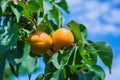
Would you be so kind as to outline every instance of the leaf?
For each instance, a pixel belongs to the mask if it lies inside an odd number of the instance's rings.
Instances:
[[[90,65],[95,65],[97,63],[97,53],[96,52],[98,51],[94,49],[94,47],[91,44],[86,44],[84,45],[84,48],[85,49],[83,53],[85,53],[85,55],[82,55],[85,56],[86,55],[87,57],[86,57],[86,60],[88,60],[88,61]],[[87,58],[87,57],[89,57]],[[88,59],[89,58],[89,60]],[[82,52],[81,53],[82,53]]]
[[[0,31],[0,36],[1,34],[0,39],[0,54],[3,54],[3,56],[8,49],[9,51],[9,48],[15,44],[17,40],[18,36],[18,25],[14,24],[16,25],[14,25],[10,28],[11,27],[2,27],[2,29]]]
[[[37,12],[40,8],[39,4],[34,1],[30,1],[28,2],[28,6],[29,8],[31,13]]]
[[[26,17],[27,18],[31,17],[30,16],[30,14],[26,7],[26,4],[25,6],[24,2],[21,1],[17,4],[22,7],[22,12],[21,10],[22,15]]]
[[[17,7],[16,9],[13,5],[10,5],[11,8],[16,17],[17,23],[19,22],[21,15],[22,14],[18,11]]]
[[[53,27],[49,19],[48,20],[48,16],[47,14],[44,18],[44,19],[48,25],[49,31],[50,32],[54,31],[53,30]]]
[[[5,65],[5,60],[4,55],[3,57],[0,53],[0,79],[3,80],[3,77]]]
[[[101,77],[101,80],[105,80],[105,72],[100,66],[96,65],[90,67],[91,71],[93,71]]]
[[[43,74],[39,74],[36,79],[37,80],[43,80],[44,75]]]
[[[41,31],[45,32],[46,30],[46,25],[44,24],[40,24],[36,29],[36,31]]]
[[[58,69],[62,68],[61,67],[58,61],[58,53],[56,53],[51,57],[49,62],[52,62],[54,66]]]
[[[25,60],[26,60],[26,59],[30,52],[30,46],[28,42],[22,41],[18,41],[17,46],[16,48],[15,46],[11,47],[11,51],[10,49],[6,54],[6,58],[8,59],[11,69],[14,74],[14,75],[18,76],[19,71],[18,71],[22,62]]]
[[[54,19],[55,19],[56,22],[59,27],[61,27],[63,22],[63,15],[62,17],[63,14],[55,7],[54,6],[52,10],[50,10],[51,17]]]
[[[64,66],[63,67],[67,64],[69,56],[69,55],[66,51],[62,50],[60,50],[60,53],[58,55],[58,60],[60,64],[60,66]]]
[[[84,73],[80,71],[76,71],[76,73],[78,76],[78,80],[101,80],[99,76],[99,74],[98,76],[95,72],[91,71],[89,72],[84,72]]]
[[[112,47],[111,49],[110,45],[103,41],[99,41],[97,42],[96,42],[92,44],[96,50],[99,50],[99,52],[97,52],[100,58],[105,65],[109,68],[109,72],[111,73],[111,70],[113,57]]]
[[[2,10],[2,13],[4,13],[7,7],[7,5],[8,1],[4,0],[1,2],[0,1],[0,6]]]
[[[85,25],[81,24],[77,24],[79,25],[79,30],[81,31],[83,42],[87,42],[88,38],[87,27],[86,29]]]
[[[27,71],[28,75],[31,75],[32,71],[33,72],[37,65],[37,58],[32,57],[28,55],[24,61],[23,60],[22,65]]]
[[[44,14],[45,16],[47,14],[49,10],[53,9],[53,4],[51,4],[49,0],[43,0],[43,2]]]
[[[19,41],[17,44],[17,54],[16,58],[17,56],[16,62],[17,64],[25,60],[28,55],[29,55],[30,51],[30,46],[28,42],[24,41]]]
[[[73,32],[75,36],[75,37],[79,43],[79,41],[82,42],[83,42],[81,30],[80,32],[79,27],[80,25],[74,21],[70,21],[72,22],[68,23],[68,27],[70,27],[70,28]]]
[[[4,74],[4,78],[2,79],[7,80],[12,80],[13,75],[10,68],[8,64],[5,65]]]
[[[50,80],[64,80],[64,76],[62,68],[61,70],[58,70],[54,72]]]
[[[60,0],[60,2],[55,3],[62,9],[66,12],[69,13],[68,4],[67,6],[66,0]]]
[[[68,65],[77,65],[81,63],[81,57],[77,46],[75,46],[76,47],[73,47],[72,51],[71,49],[69,56],[70,54],[69,58],[67,66]]]
[[[38,0],[38,2],[40,6],[40,13],[41,11],[43,15],[44,12],[44,8],[43,3],[44,0]]]

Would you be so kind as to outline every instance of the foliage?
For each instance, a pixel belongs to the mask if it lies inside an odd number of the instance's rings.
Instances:
[[[103,63],[107,66],[111,74],[112,65],[112,61],[113,55],[112,50],[109,44],[103,41],[99,41],[95,42],[89,40],[87,36],[88,36],[86,27],[82,24],[80,24],[74,21],[69,22],[65,27],[67,27],[73,33],[75,40],[74,46],[71,48],[67,50],[63,49],[64,50],[59,50],[59,52],[54,53],[54,55],[50,57],[46,54],[44,54],[40,56],[31,55],[30,50],[30,46],[28,42],[27,43],[27,39],[30,34],[31,33],[35,31],[43,31],[50,35],[52,35],[52,34],[56,29],[64,27],[64,18],[63,14],[64,12],[69,13],[68,5],[67,4],[65,0],[1,0],[0,3],[0,79],[3,80],[8,80],[9,77],[11,80],[11,76],[14,75],[19,78],[19,74],[28,74],[29,78],[30,78],[32,73],[36,70],[37,67],[41,67],[43,65],[37,65],[37,59],[43,57],[43,60],[45,64],[45,70],[44,74],[39,73],[38,78],[37,76],[36,80],[105,80],[105,72],[103,68],[99,65],[97,63],[97,59],[100,58]],[[6,72],[6,70],[11,71],[10,73]]]

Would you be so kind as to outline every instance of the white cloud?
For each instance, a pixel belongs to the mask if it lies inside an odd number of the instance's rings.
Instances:
[[[108,12],[108,14],[103,15],[104,18],[107,22],[115,24],[113,23],[120,23],[120,10],[116,9],[112,9],[112,10]]]
[[[71,0],[67,0],[68,3],[70,7],[71,14],[70,19],[76,20],[77,22],[85,24],[88,29],[89,33],[93,35],[109,35],[107,34],[114,35],[120,35],[120,28],[116,27],[115,25],[116,23],[120,23],[120,10],[115,8],[113,8],[113,6],[112,1],[114,4],[114,6],[117,2],[117,0],[110,1],[106,2],[100,2],[97,0],[75,0],[77,1]],[[99,19],[101,18],[107,23],[105,23]]]

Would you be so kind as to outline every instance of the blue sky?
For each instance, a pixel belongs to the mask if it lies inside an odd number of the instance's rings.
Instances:
[[[120,28],[120,0],[66,0],[68,3],[71,14],[67,15],[66,13],[66,20],[64,21],[69,22],[70,20],[74,20],[85,25],[86,25],[89,35],[89,39],[93,41],[103,40],[110,44],[111,45],[113,49],[114,55],[113,61],[112,74],[110,75],[108,70],[103,64],[99,63],[102,66],[106,68],[104,68],[105,70],[107,75],[106,76],[106,80],[119,80],[120,78],[119,73],[120,75],[120,63],[119,65],[120,59]]]

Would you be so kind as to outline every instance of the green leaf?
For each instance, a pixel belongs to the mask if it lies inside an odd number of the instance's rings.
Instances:
[[[37,80],[43,80],[44,75],[43,74],[39,74],[36,79]]]
[[[86,61],[88,61],[90,65],[95,65],[97,62],[97,52],[96,54],[97,50],[94,49],[93,45],[89,44],[85,44],[84,47],[85,50],[83,50],[84,52],[83,51],[83,56],[87,56],[86,59]],[[79,46],[80,46],[80,45],[79,44]],[[81,53],[82,55],[82,52]]]
[[[16,17],[17,23],[19,22],[21,15],[21,14],[17,8],[12,5],[10,5],[11,8]]]
[[[54,72],[50,80],[64,80],[64,74],[62,69],[60,70],[58,70]]]
[[[36,29],[36,31],[41,31],[45,32],[46,30],[46,25],[44,24],[40,24]]]
[[[7,7],[7,5],[8,1],[4,0],[1,2],[0,1],[0,6],[2,10],[2,13],[4,13]]]
[[[90,70],[93,71],[101,77],[101,80],[105,80],[105,72],[100,66],[96,65],[93,66],[92,67],[91,65]]]
[[[68,27],[70,27],[70,28],[73,32],[77,41],[80,42],[78,41],[83,42],[82,35],[82,34],[79,28],[80,24],[79,24],[74,21],[70,21],[72,22],[68,23]]]
[[[48,20],[48,16],[47,14],[44,18],[44,21],[45,19],[47,26],[48,24],[49,32],[51,32],[53,31],[53,27],[49,19]]]
[[[58,6],[66,12],[69,13],[68,4],[67,6],[66,0],[60,0],[60,2],[56,3]]]
[[[55,7],[54,6],[52,10],[50,10],[51,17],[54,19],[55,19],[56,22],[59,27],[62,27],[63,19],[63,14],[59,11],[60,10]]]
[[[30,1],[28,2],[28,6],[29,8],[31,13],[37,12],[40,8],[39,4],[34,1]]]
[[[2,79],[7,80],[12,80],[13,75],[11,71],[10,67],[7,63],[5,66],[4,73],[4,78]]]
[[[58,60],[58,55],[60,54],[56,53],[51,57],[49,62],[52,62],[54,66],[58,69],[62,68],[61,67],[61,66]]]
[[[43,14],[44,11],[43,0],[38,0],[40,6],[40,10]]]
[[[25,60],[28,55],[29,55],[30,51],[30,47],[29,43],[25,41],[23,42],[24,41],[19,41],[17,44],[17,52],[16,56],[17,54],[16,58],[17,56],[16,62],[17,64],[20,63]]]
[[[26,17],[26,18],[30,18],[30,14],[27,8],[26,9],[26,4],[25,6],[24,2],[21,1],[17,4],[22,7],[22,12],[21,10],[22,15]]]
[[[79,29],[82,35],[82,38],[84,42],[87,42],[88,38],[87,27],[86,29],[85,25],[81,24],[77,24],[79,25]]]
[[[58,55],[58,60],[61,66],[65,66],[66,65],[68,61],[69,55],[66,51],[62,50],[60,50],[60,53]]]
[[[94,72],[92,71],[88,72],[84,72],[84,73],[80,71],[76,71],[76,73],[78,76],[78,80],[101,80],[99,75],[98,75]]]
[[[97,52],[100,58],[105,65],[109,68],[109,72],[111,73],[111,70],[113,57],[112,47],[111,49],[110,45],[103,41],[99,41],[97,42],[96,42],[92,44],[96,50],[99,50],[99,52]]]
[[[8,49],[9,51],[9,48],[15,44],[17,40],[18,36],[18,25],[14,24],[16,25],[14,25],[10,28],[11,27],[1,27],[0,32],[0,36],[1,34],[0,39],[0,54],[3,54],[3,56]]]
[[[68,65],[77,65],[81,63],[81,57],[77,46],[73,47],[73,48],[70,52],[69,56]]]
[[[45,16],[47,14],[49,10],[53,9],[53,4],[51,4],[49,0],[43,0],[43,2],[44,14]]]
[[[3,57],[0,53],[0,79],[3,80],[3,77],[5,65],[5,60],[4,55]]]
[[[30,50],[30,46],[28,42],[22,41],[18,41],[15,49],[15,46],[11,47],[10,51],[9,49],[8,52],[6,54],[6,58],[8,59],[11,69],[15,76],[16,74],[17,78],[18,76],[20,65],[25,59],[26,61],[26,59],[29,54]]]
[[[28,55],[24,61],[23,60],[22,65],[26,70],[28,74],[28,75],[32,75],[31,74],[35,69],[37,65],[37,58],[32,57]]]

